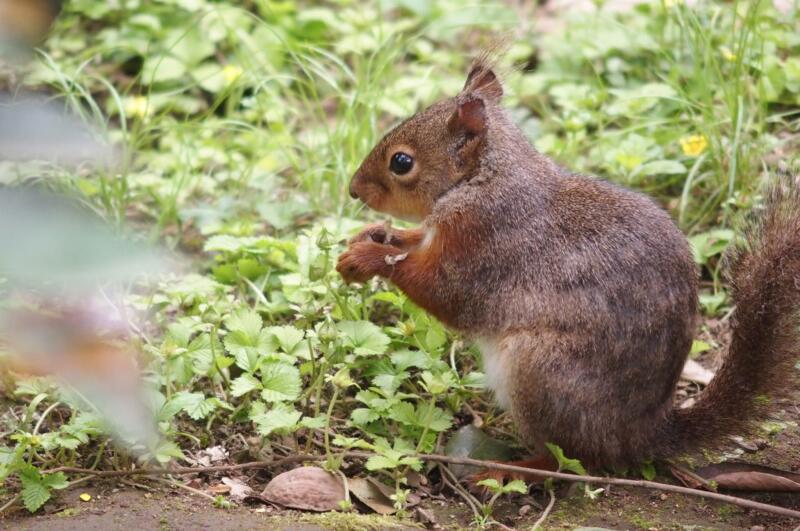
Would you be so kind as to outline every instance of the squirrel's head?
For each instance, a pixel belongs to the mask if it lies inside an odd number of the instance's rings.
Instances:
[[[490,125],[490,111],[493,106],[499,106],[503,91],[501,83],[484,58],[473,63],[462,91],[458,96],[439,102],[407,119],[387,134],[365,159],[353,177],[350,186],[350,193],[353,198],[359,198],[372,208],[403,219],[420,220],[432,211],[435,201],[456,183],[469,178],[477,171]]]

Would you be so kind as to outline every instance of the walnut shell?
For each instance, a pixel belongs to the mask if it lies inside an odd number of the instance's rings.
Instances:
[[[272,479],[267,485],[261,495],[262,499],[290,508],[320,512],[340,509],[340,502],[345,500],[345,492],[340,478],[318,467],[304,466],[282,473]]]

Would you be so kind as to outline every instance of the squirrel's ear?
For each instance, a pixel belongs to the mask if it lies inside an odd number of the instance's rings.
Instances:
[[[455,132],[462,131],[474,136],[480,136],[485,132],[487,126],[485,104],[481,98],[473,97],[469,97],[464,99],[458,98],[456,108],[449,120],[448,127],[451,132]]]
[[[492,69],[480,62],[473,65],[467,77],[464,87],[463,92],[473,92],[481,95],[492,101],[496,102],[500,100],[503,94],[503,89],[499,79],[495,74]]]

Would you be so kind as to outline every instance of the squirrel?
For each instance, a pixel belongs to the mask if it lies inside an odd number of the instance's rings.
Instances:
[[[369,225],[349,242],[336,267],[346,282],[364,282],[377,275],[389,280],[417,304],[451,328],[474,340],[482,353],[486,381],[500,406],[509,410],[523,443],[546,456],[545,443],[553,443],[588,466],[605,468],[635,466],[649,459],[667,459],[695,449],[719,446],[728,435],[746,432],[769,410],[769,397],[787,396],[794,387],[798,354],[797,311],[800,306],[800,183],[782,178],[769,192],[766,205],[729,259],[729,276],[735,308],[731,316],[732,335],[723,364],[694,405],[685,409],[673,406],[673,396],[696,329],[698,306],[698,272],[687,241],[668,213],[647,196],[600,179],[574,174],[535,150],[501,104],[503,88],[489,57],[474,60],[461,93],[415,114],[389,132],[368,155],[351,179],[350,194],[371,208],[422,224],[414,230],[395,230],[384,224]]]

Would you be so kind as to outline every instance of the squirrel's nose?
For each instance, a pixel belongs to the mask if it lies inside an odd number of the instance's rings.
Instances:
[[[360,197],[355,189],[354,182],[355,181],[351,181],[351,183],[349,187],[349,192],[350,196],[354,199],[358,199]]]

